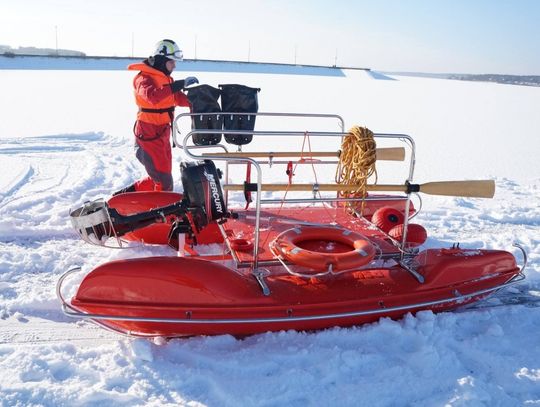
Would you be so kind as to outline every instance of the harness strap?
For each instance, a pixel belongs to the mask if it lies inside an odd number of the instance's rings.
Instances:
[[[139,110],[140,112],[149,113],[174,113],[175,108],[174,106],[172,107],[164,108],[160,109],[146,108],[140,107]]]
[[[171,128],[174,115],[175,106],[171,107],[158,109],[150,108],[139,107],[139,112],[148,113],[156,113],[154,114],[168,113],[171,121]],[[144,137],[143,135],[135,134],[135,127],[137,122],[135,122],[133,130],[136,137],[143,141],[151,141],[156,140],[162,137],[165,127],[162,132],[152,137]],[[173,142],[174,144],[174,139]]]

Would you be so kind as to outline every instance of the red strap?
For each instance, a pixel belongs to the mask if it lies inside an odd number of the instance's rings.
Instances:
[[[247,210],[249,206],[249,205],[252,201],[252,199],[251,192],[246,190],[245,189],[244,194],[246,201],[245,211],[246,210]],[[248,162],[247,164],[246,175],[246,182],[248,185],[251,181],[251,162]]]
[[[294,176],[293,169],[293,165],[292,161],[289,161],[287,165],[286,173],[288,176],[289,182],[289,186],[292,182],[292,177]]]

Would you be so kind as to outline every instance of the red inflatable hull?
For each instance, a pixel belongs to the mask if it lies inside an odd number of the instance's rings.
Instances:
[[[426,279],[422,285],[408,272],[398,265],[348,273],[328,278],[307,279],[284,274],[269,275],[265,280],[271,293],[265,296],[255,278],[211,261],[186,258],[160,257],[114,261],[97,267],[85,278],[71,304],[76,310],[98,316],[96,321],[112,329],[131,335],[174,337],[180,336],[230,334],[240,336],[278,330],[314,330],[338,326],[351,326],[375,321],[382,317],[398,318],[409,312],[428,310],[436,312],[451,310],[482,298],[489,294],[486,290],[506,283],[518,273],[514,258],[510,253],[500,251],[440,249],[420,253],[417,261],[425,263],[417,270]],[[159,321],[144,321],[152,318]]]
[[[77,316],[89,318],[113,330],[131,335],[168,337],[227,334],[242,336],[270,331],[291,330],[315,330],[338,326],[351,326],[375,321],[382,317],[399,318],[409,312],[415,313],[421,310],[448,311],[483,298],[512,280],[520,271],[512,254],[505,251],[453,249],[428,249],[402,258],[400,250],[387,234],[363,217],[352,216],[344,207],[310,207],[267,208],[261,211],[258,238],[255,232],[255,213],[251,210],[243,211],[220,226],[213,222],[195,236],[199,246],[192,246],[189,241],[181,250],[189,257],[153,257],[114,261],[98,266],[85,277],[72,301],[64,304]],[[361,249],[347,247],[347,238],[334,241],[323,232],[326,226],[341,231],[348,237],[354,231],[376,248],[375,258],[347,270],[311,268],[283,259],[272,250],[272,243],[288,232],[300,233],[315,224],[319,225],[321,237],[310,236],[305,245],[310,250],[320,246],[322,256]],[[181,195],[173,193],[132,193],[112,198],[108,204],[125,215],[171,204],[181,199]],[[131,240],[166,244],[170,224],[161,222],[129,234]],[[399,208],[403,201],[377,201],[370,211],[391,203]],[[214,248],[213,254],[199,252],[203,247]],[[253,249],[258,243],[256,257]]]

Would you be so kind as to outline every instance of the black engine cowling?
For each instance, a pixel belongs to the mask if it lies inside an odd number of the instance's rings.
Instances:
[[[202,228],[212,221],[216,221],[227,217],[227,210],[220,183],[220,174],[214,163],[208,159],[203,162],[196,163],[192,162],[183,162],[181,165],[181,179],[184,190],[184,197],[187,201],[190,208],[202,210],[194,217],[198,227]]]

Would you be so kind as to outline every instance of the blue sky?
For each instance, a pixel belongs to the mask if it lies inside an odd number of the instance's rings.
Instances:
[[[156,2],[133,0],[0,0],[0,45],[48,47],[55,48],[57,32],[59,48],[80,50],[89,55],[144,56],[150,55],[156,40],[170,37],[180,43],[186,58],[264,61],[291,63],[368,67],[376,70],[434,72],[495,73],[540,75],[540,0],[431,0],[385,0],[377,1],[317,0],[259,1],[163,0]]]

